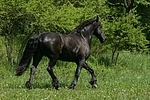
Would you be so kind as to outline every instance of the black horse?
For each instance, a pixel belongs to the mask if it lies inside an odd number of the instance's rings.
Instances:
[[[74,29],[71,33],[67,35],[63,34],[58,34],[51,32],[38,34],[33,36],[29,39],[18,67],[16,69],[16,75],[19,76],[20,76],[25,72],[29,65],[32,58],[33,58],[33,61],[32,66],[30,72],[30,77],[28,81],[26,83],[26,87],[30,89],[32,89],[33,85],[32,83],[33,81],[33,77],[36,69],[39,63],[43,56],[45,56],[49,58],[50,60],[48,65],[47,70],[50,75],[52,79],[52,85],[56,88],[54,89],[59,89],[60,85],[58,80],[53,72],[53,69],[58,59],[59,60],[73,62],[75,62],[77,66],[73,82],[71,83],[70,88],[75,89],[76,83],[77,85],[78,78],[82,68],[84,68],[88,71],[89,71],[92,77],[90,83],[92,86],[93,87],[97,87],[97,80],[93,69],[89,67],[86,61],[88,58],[90,54],[90,45],[92,38],[93,33],[101,42],[104,42],[106,39],[105,35],[102,30],[102,26],[100,22],[99,21],[98,16],[95,17],[90,19],[82,23]]]

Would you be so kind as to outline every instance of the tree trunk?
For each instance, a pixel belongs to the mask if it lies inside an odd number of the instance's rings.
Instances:
[[[7,61],[11,64],[9,65],[13,66],[13,59],[12,55],[13,49],[13,37],[10,35],[11,36],[5,35],[5,41],[6,53]]]
[[[126,11],[127,14],[128,12],[128,15],[131,11],[133,7],[134,0],[124,0],[124,2],[122,3],[114,3],[108,2],[109,5],[114,6],[121,6],[125,7]]]

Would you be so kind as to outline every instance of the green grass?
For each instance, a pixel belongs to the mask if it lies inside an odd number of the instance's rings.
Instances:
[[[1,64],[0,71],[0,100],[150,100],[150,57],[149,55],[139,54],[133,54],[126,52],[124,52],[120,55],[117,66],[105,66],[104,67],[105,63],[109,62],[108,56],[102,55],[99,58],[98,54],[96,59],[92,55],[88,61],[88,63],[94,70],[98,80],[98,88],[94,89],[90,86],[89,82],[91,77],[89,73],[85,70],[83,69],[81,73],[75,90],[68,89],[68,87],[72,81],[74,76],[75,70],[76,69],[75,64],[71,63],[68,63],[58,62],[57,65],[54,70],[62,86],[60,90],[55,90],[52,86],[50,77],[46,70],[47,63],[45,59],[41,62],[35,74],[34,87],[34,89],[30,90],[26,89],[25,84],[29,77],[29,69],[20,77],[16,77],[14,72],[9,71],[5,69],[5,65]],[[103,60],[103,64],[101,63]]]

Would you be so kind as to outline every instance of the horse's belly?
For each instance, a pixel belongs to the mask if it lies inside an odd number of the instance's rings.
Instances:
[[[75,54],[68,52],[64,52],[60,54],[59,60],[65,61],[74,62],[78,59],[77,58],[76,54]]]

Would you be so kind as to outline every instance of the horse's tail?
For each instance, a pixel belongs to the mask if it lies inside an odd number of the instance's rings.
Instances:
[[[16,69],[16,75],[19,76],[20,76],[25,72],[29,65],[31,61],[32,57],[36,50],[38,45],[39,35],[35,35],[33,36],[28,40],[27,44],[23,53],[23,55],[21,59],[17,68]]]

